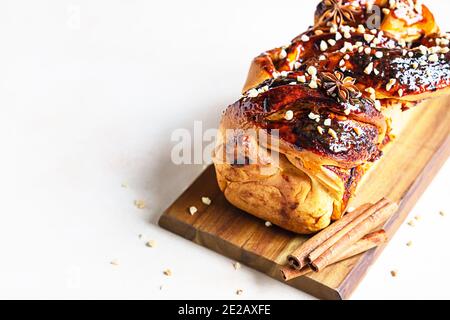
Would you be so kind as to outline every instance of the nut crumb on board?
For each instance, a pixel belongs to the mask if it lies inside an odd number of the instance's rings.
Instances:
[[[272,223],[268,221],[266,221],[265,224],[266,227],[271,227],[272,225]]]
[[[242,295],[243,294],[243,290],[241,289],[239,289],[236,291],[236,295]]]
[[[438,213],[442,216],[445,216],[447,214],[443,211],[441,211]]]
[[[241,264],[239,262],[235,262],[233,265],[234,269],[237,270],[241,268]]]
[[[154,240],[149,240],[146,244],[146,246],[152,248],[156,247],[156,241]]]
[[[416,216],[413,218],[417,221],[420,221],[422,217],[420,216]]]
[[[393,270],[390,272],[392,277],[397,277],[398,273],[398,271],[394,270]]]
[[[122,183],[121,186],[123,188],[128,188],[128,184],[124,183]]]
[[[167,269],[163,271],[163,274],[166,276],[172,276],[172,271],[169,269]]]
[[[412,220],[407,223],[407,224],[412,227],[413,227],[415,226],[415,222]]]
[[[146,206],[145,202],[142,200],[136,200],[135,199],[134,204],[138,209],[144,209]]]
[[[409,247],[410,247],[414,244],[412,243],[414,242],[411,241],[407,242],[406,246],[407,245]]]
[[[196,214],[198,211],[198,210],[195,206],[191,206],[189,209],[189,213],[192,215]]]
[[[202,197],[201,199],[203,204],[207,205],[209,206],[212,202],[210,198],[208,197]]]

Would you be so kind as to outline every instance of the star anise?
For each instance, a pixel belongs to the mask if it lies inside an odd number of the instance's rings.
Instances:
[[[340,26],[347,22],[356,22],[355,16],[362,12],[360,7],[357,7],[347,0],[324,0],[320,5],[318,9],[320,16],[317,20],[316,27],[321,26],[325,26],[329,24]]]
[[[355,79],[351,77],[345,77],[343,73],[339,71],[335,71],[334,73],[327,72],[321,73],[322,86],[326,91],[329,96],[336,98],[341,102],[347,103],[354,99],[361,97],[361,93],[355,85]]]

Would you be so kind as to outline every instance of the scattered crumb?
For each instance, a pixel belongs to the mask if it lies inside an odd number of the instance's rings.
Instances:
[[[134,204],[138,209],[144,209],[146,206],[145,202],[142,200],[136,200],[135,199]]]
[[[265,224],[266,227],[271,227],[272,225],[272,223],[268,221],[266,221]]]
[[[114,260],[110,261],[110,264],[114,266],[118,266],[120,264],[118,260],[116,259],[112,259]]]
[[[124,183],[122,183],[121,186],[123,188],[128,188],[128,184]]]
[[[413,227],[415,226],[415,222],[412,220],[407,223],[407,224],[412,227]]]
[[[202,197],[202,203],[209,206],[212,202],[210,198],[208,197]]]
[[[138,236],[139,239],[142,239],[143,237],[142,233],[141,235],[140,233]]]
[[[398,273],[396,270],[393,270],[390,272],[392,277],[397,277]]]
[[[167,276],[172,276],[172,271],[169,269],[167,269],[163,271],[163,274]]]
[[[237,270],[241,268],[241,264],[239,262],[235,262],[233,265],[234,269]]]
[[[195,206],[191,206],[189,209],[190,214],[193,215],[198,212],[198,210]]]
[[[353,207],[349,207],[347,210],[348,213],[350,213],[356,210],[357,209]]]
[[[236,291],[236,295],[242,295],[243,294],[243,290],[239,289]]]
[[[163,285],[160,285],[159,289],[162,290],[163,289]]]
[[[156,247],[156,241],[154,240],[149,240],[146,244],[146,246],[152,248]]]
[[[447,214],[443,211],[441,211],[438,213],[442,216],[445,216]]]
[[[417,221],[420,221],[421,220],[421,216],[416,216],[413,218]]]
[[[406,246],[407,245],[409,247],[410,247],[414,244],[412,243],[414,242],[411,241],[407,242]]]

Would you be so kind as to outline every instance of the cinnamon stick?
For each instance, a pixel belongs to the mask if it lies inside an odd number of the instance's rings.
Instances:
[[[311,260],[311,267],[314,271],[318,272],[328,265],[338,257],[342,255],[347,249],[351,245],[356,242],[375,227],[387,221],[398,208],[397,203],[389,203],[369,216],[349,230],[344,236],[340,237],[338,241],[336,241],[334,245],[325,250],[319,257]],[[355,220],[355,223],[361,217],[365,217],[365,213]]]
[[[326,240],[315,249],[308,255],[307,260],[310,263],[318,258],[334,245],[342,238],[362,222],[385,206],[390,203],[387,199],[383,198],[373,205],[366,209],[363,213],[359,215],[347,224],[340,230]],[[355,242],[374,229],[377,226],[373,225],[371,227],[372,229],[364,233],[357,239],[355,239]]]
[[[367,235],[357,242],[351,246],[340,255],[333,260],[329,265],[345,260],[367,251],[384,243],[387,241],[387,236],[385,230],[380,230]],[[284,280],[287,281],[306,275],[314,271],[309,265],[300,270],[295,269],[288,265],[289,266],[283,266],[280,271]]]
[[[305,242],[296,250],[288,256],[288,261],[291,266],[296,269],[300,270],[305,267],[308,263],[307,256],[314,250],[332,236],[342,229],[357,217],[367,210],[372,204],[365,204],[352,212],[347,214],[341,219],[315,235]]]

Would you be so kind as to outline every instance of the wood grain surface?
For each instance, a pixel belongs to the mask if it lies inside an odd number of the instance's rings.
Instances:
[[[213,166],[209,166],[196,180],[162,215],[159,222],[160,226],[194,242],[231,258],[281,281],[279,266],[285,264],[287,255],[308,238],[275,227],[266,227],[263,221],[243,212],[229,204],[218,188]],[[450,154],[450,98],[444,97],[427,102],[403,114],[407,119],[395,142],[385,151],[385,155],[365,177],[358,190],[352,206],[376,201],[382,197],[401,202],[399,210],[385,226],[388,233],[391,237],[403,222],[412,208]],[[383,246],[328,267],[319,273],[313,273],[286,283],[321,299],[348,299],[366,273],[369,267],[382,251]],[[201,200],[202,195],[212,198],[212,205],[206,206]],[[196,206],[199,211],[191,217],[188,210],[189,206]]]

